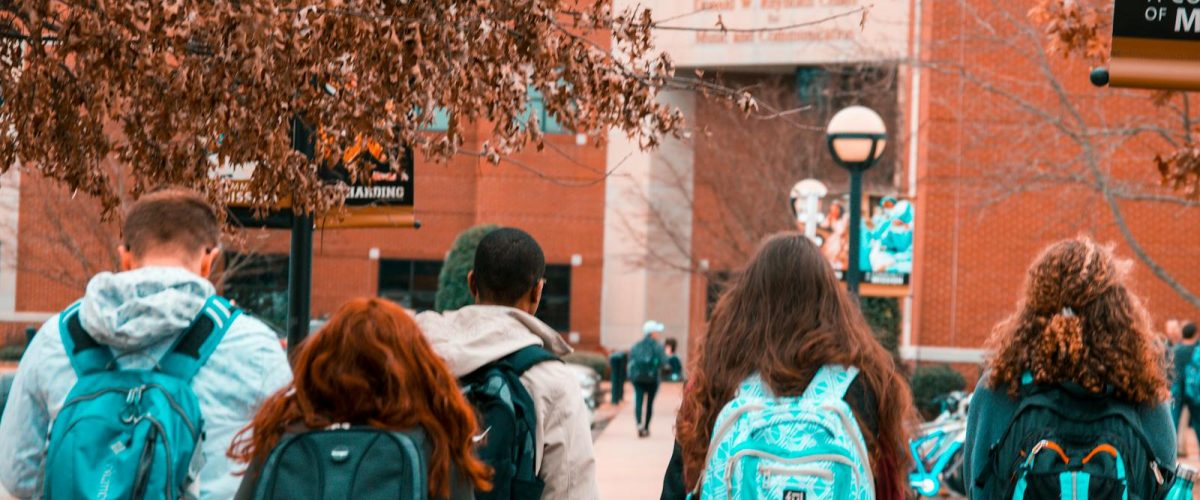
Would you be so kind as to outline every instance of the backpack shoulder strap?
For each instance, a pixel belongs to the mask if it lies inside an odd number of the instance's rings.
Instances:
[[[802,399],[832,399],[843,400],[849,388],[859,373],[858,368],[852,366],[848,367],[839,365],[826,365],[819,368],[802,395]]]
[[[499,360],[498,363],[504,364],[515,373],[518,377],[522,375],[529,369],[536,365],[549,361],[562,361],[556,356],[540,345],[533,345],[521,349]]]
[[[81,302],[77,302],[62,312],[59,317],[59,328],[64,348],[72,367],[78,377],[101,372],[109,369],[112,365],[114,358],[110,349],[99,343],[83,328],[79,315],[79,311]]]
[[[217,295],[213,295],[207,301],[189,327],[159,362],[160,371],[184,380],[191,380],[217,348],[225,333],[241,312],[225,299]]]

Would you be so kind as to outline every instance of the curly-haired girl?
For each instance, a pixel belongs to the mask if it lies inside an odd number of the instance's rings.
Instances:
[[[999,498],[1016,485],[1011,462],[1025,460],[1021,454],[1005,455],[1013,440],[1030,439],[1049,442],[1073,439],[1074,409],[1086,409],[1095,420],[1109,414],[1127,416],[1128,431],[1141,442],[1115,459],[1127,461],[1130,491],[1160,488],[1175,462],[1175,438],[1169,410],[1169,386],[1163,347],[1151,331],[1148,316],[1140,301],[1126,288],[1127,263],[1114,258],[1110,249],[1082,237],[1055,243],[1042,252],[1030,268],[1023,297],[1014,314],[996,326],[988,345],[991,354],[986,372],[974,396],[968,421],[964,470],[970,484],[976,484],[972,498]],[[1027,432],[1027,410],[1033,397],[1053,397],[1061,412],[1035,430]],[[1067,451],[1058,453],[1070,462],[1080,461]],[[1116,430],[1111,436],[1125,435],[1123,430]]]

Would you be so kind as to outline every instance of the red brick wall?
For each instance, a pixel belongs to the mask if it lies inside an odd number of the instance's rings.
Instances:
[[[1005,178],[1005,171],[1029,172],[1029,166],[1040,162],[1048,175],[1076,172],[1082,149],[1048,122],[1034,117],[1041,112],[1064,117],[1069,128],[1072,119],[1040,74],[1036,56],[1031,63],[995,42],[979,40],[991,36],[974,27],[974,19],[993,17],[999,9],[1006,9],[1011,19],[1022,21],[1033,0],[997,3],[986,0],[969,0],[970,12],[961,9],[958,1],[924,2],[924,59],[937,62],[943,70],[924,69],[917,214],[917,256],[914,280],[913,342],[919,345],[980,348],[994,324],[1014,310],[1026,268],[1045,244],[1086,233],[1101,241],[1114,242],[1118,256],[1133,257],[1102,197],[1087,185],[1033,184],[1027,174]],[[1136,239],[1157,262],[1193,291],[1200,290],[1200,212],[1175,205],[1125,201],[1119,203]],[[1096,123],[1146,122],[1163,117],[1142,94],[1121,98],[1116,91],[1089,87],[1086,67],[1051,56],[1050,65],[1085,120]],[[1158,182],[1151,158],[1166,149],[1160,141],[1139,138],[1119,145],[1102,165],[1120,182],[1150,184]],[[1157,326],[1169,317],[1200,319],[1200,312],[1159,281],[1143,263],[1135,261],[1132,276],[1133,289],[1144,298]],[[995,21],[996,39],[1019,45],[1042,38],[1036,30],[1029,39],[1016,25]],[[997,87],[1034,107],[1028,110],[980,85]],[[1025,184],[1002,198],[996,188]],[[1093,140],[1104,149],[1122,139]],[[974,77],[959,77],[958,66]]]
[[[416,218],[422,223],[421,229],[354,229],[321,231],[314,235],[313,316],[331,313],[342,303],[357,296],[374,296],[378,293],[379,263],[369,259],[370,248],[380,248],[381,258],[442,260],[456,235],[475,224],[490,223],[519,227],[531,233],[542,244],[549,264],[569,264],[574,253],[583,256],[583,264],[572,271],[571,330],[580,332],[580,349],[599,349],[601,274],[603,263],[605,149],[592,144],[577,146],[574,135],[548,135],[546,140],[554,146],[540,153],[532,150],[514,156],[524,167],[506,163],[495,166],[463,154],[444,164],[417,158],[415,177]],[[51,225],[44,211],[37,208],[32,182],[45,182],[26,176],[23,182],[19,258],[23,262],[56,262],[80,275],[79,267],[58,245],[30,235],[46,232]],[[34,272],[18,272],[17,311],[57,311],[81,295],[82,286],[64,286]],[[265,244],[256,247],[260,253],[286,253],[289,245],[288,231],[272,231]],[[478,151],[481,143],[469,134],[463,150]],[[93,241],[80,251],[99,256],[99,246]],[[101,231],[77,229],[81,242]],[[66,203],[66,195],[62,190],[53,190],[56,203]]]
[[[97,272],[116,269],[115,248],[119,243],[119,236],[101,221],[98,205],[82,194],[72,199],[69,192],[44,179],[24,174],[21,182],[19,222],[17,289],[15,311],[50,312],[61,310],[80,297],[88,276]]]

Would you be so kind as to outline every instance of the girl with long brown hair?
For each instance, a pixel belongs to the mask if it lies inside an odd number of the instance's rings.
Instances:
[[[907,428],[912,411],[911,393],[892,356],[876,340],[858,308],[818,248],[800,233],[782,233],[768,238],[719,299],[693,361],[691,381],[679,415],[677,433],[683,465],[684,483],[690,491],[700,482],[719,412],[733,399],[741,383],[756,373],[774,396],[791,397],[800,396],[823,365],[839,365],[860,370],[845,397],[865,438],[876,498],[888,499],[903,498],[908,469]]]
[[[1126,286],[1129,263],[1116,259],[1109,248],[1082,237],[1058,242],[1045,249],[1029,268],[1024,293],[1013,315],[997,324],[987,345],[991,355],[971,403],[965,447],[964,471],[968,485],[974,485],[972,498],[994,498],[1007,495],[1014,486],[1013,464],[1032,454],[1015,440],[1024,439],[1050,443],[1071,463],[1079,464],[1065,443],[1073,434],[1103,434],[1104,443],[1085,443],[1091,450],[1121,447],[1121,436],[1133,431],[1131,449],[1120,450],[1119,460],[1128,461],[1130,497],[1158,489],[1175,464],[1174,430],[1168,405],[1169,389],[1165,353],[1138,298]],[[1097,422],[1111,412],[1118,427],[1098,433],[1075,420]],[[1049,397],[1045,410],[1032,403]]]
[[[238,497],[254,490],[257,470],[284,434],[298,430],[322,429],[338,422],[390,430],[423,429],[429,448],[428,488],[431,498],[473,498],[473,489],[488,490],[490,470],[473,455],[473,438],[477,427],[473,411],[462,395],[454,377],[432,349],[411,317],[398,305],[382,299],[363,298],[350,301],[341,308],[318,333],[306,340],[295,357],[294,382],[269,398],[249,425],[235,439],[229,452],[230,458],[253,464]]]

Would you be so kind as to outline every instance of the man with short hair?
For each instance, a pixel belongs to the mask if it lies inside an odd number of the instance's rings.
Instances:
[[[529,234],[514,228],[500,228],[484,237],[476,251],[474,269],[468,274],[468,286],[477,304],[441,314],[430,312],[419,314],[416,319],[433,347],[445,360],[456,377],[462,378],[532,346],[538,346],[559,357],[572,351],[557,332],[534,316],[540,302],[544,283],[545,257],[539,245]],[[589,414],[582,397],[576,377],[562,362],[548,361],[535,364],[519,376],[520,383],[532,399],[536,410],[535,447],[535,468],[537,478],[544,482],[543,499],[598,499]]]
[[[85,296],[79,301],[78,318],[84,334],[112,353],[118,369],[150,369],[172,348],[217,291],[207,279],[220,252],[220,228],[216,212],[203,197],[187,189],[171,188],[145,195],[133,205],[125,216],[119,253],[121,273],[100,272],[88,283]],[[274,332],[258,320],[242,313],[229,325],[210,356],[190,381],[205,423],[198,491],[201,499],[232,499],[241,480],[226,454],[234,434],[248,424],[263,400],[291,381],[291,370]],[[43,325],[24,354],[0,426],[0,480],[10,493],[22,499],[42,496],[48,432],[78,378],[65,349],[58,314]]]

